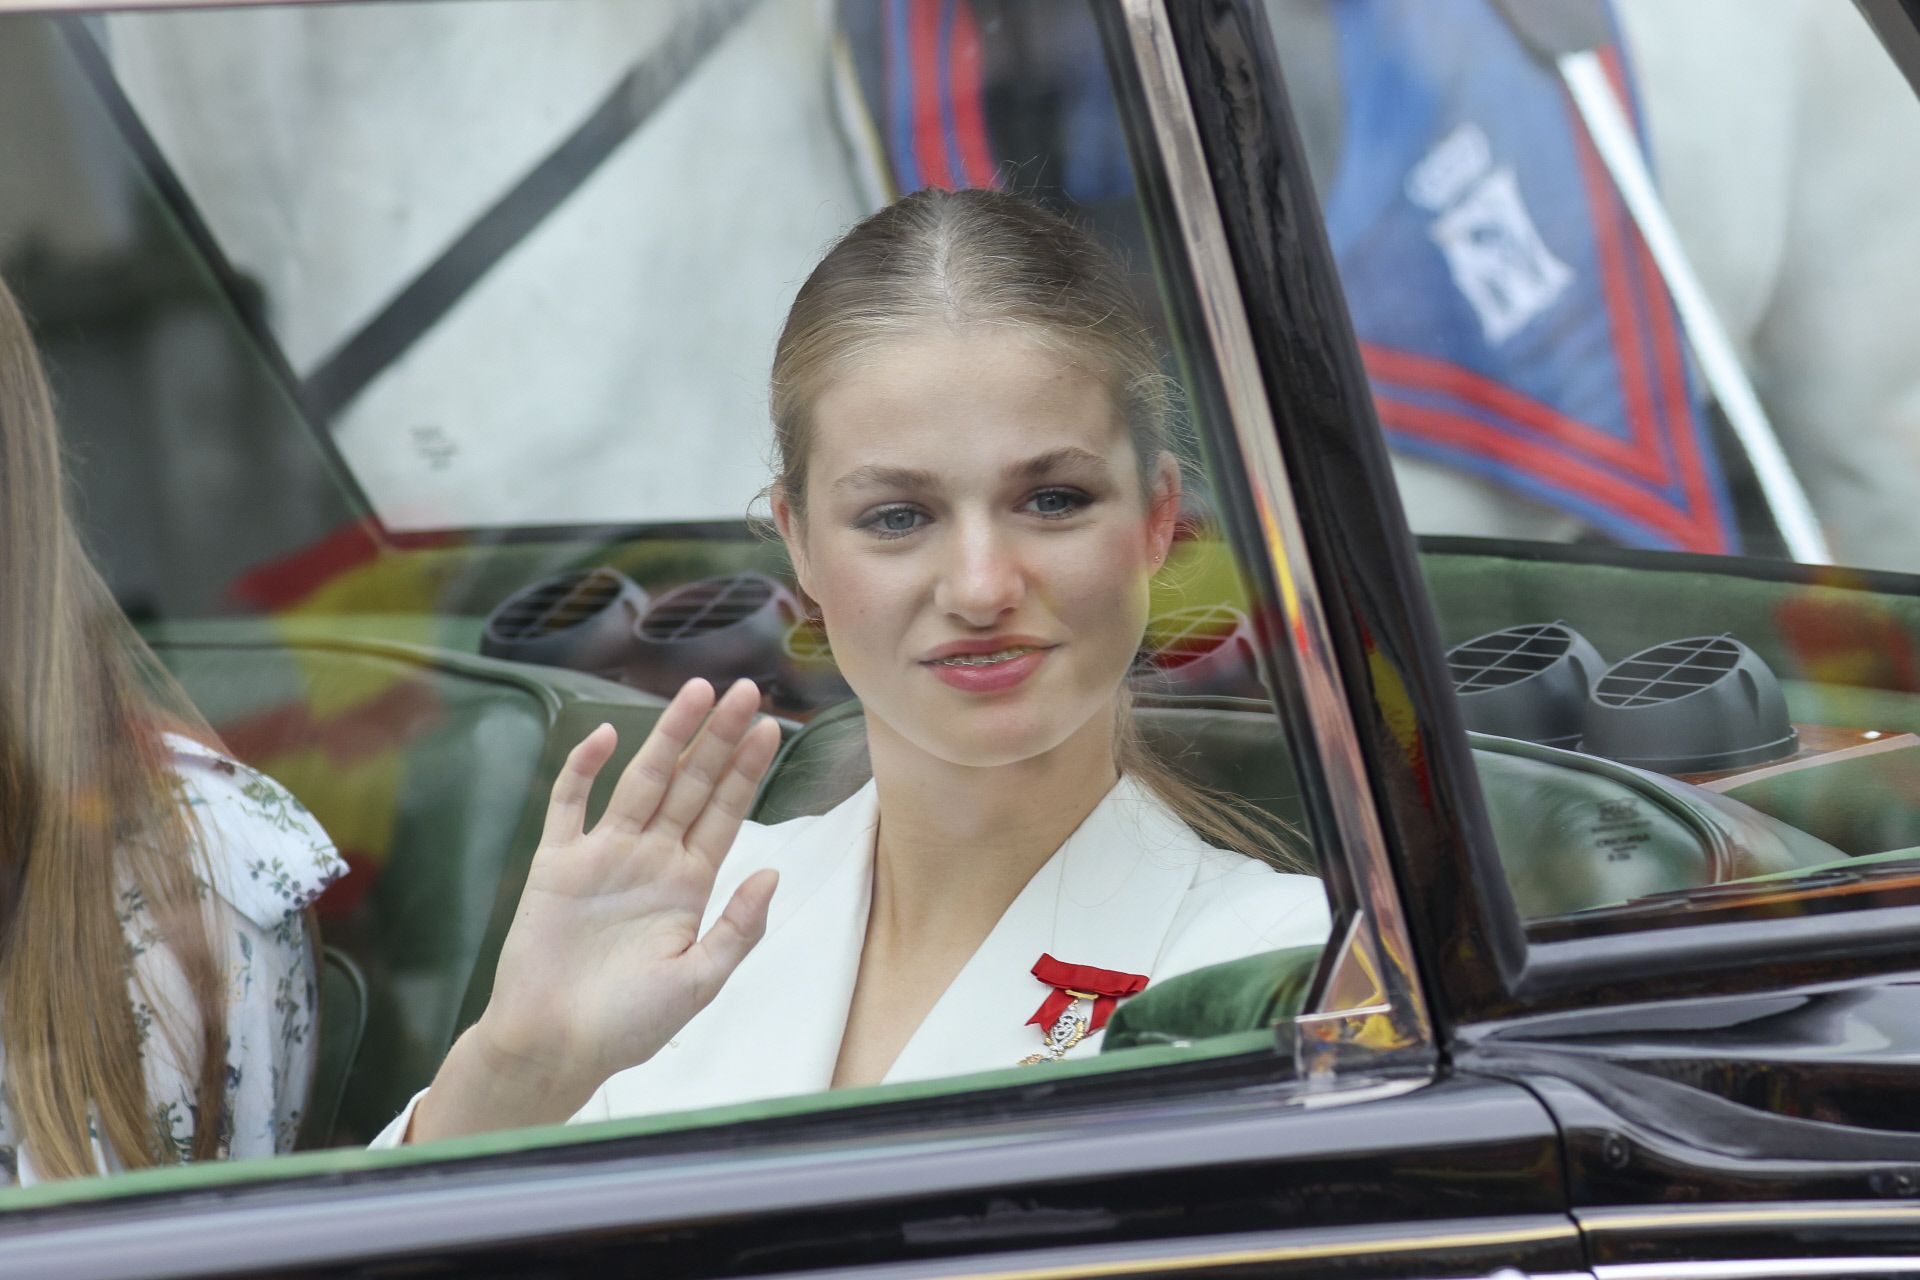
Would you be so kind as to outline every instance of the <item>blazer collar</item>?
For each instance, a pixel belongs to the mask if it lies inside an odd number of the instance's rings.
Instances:
[[[1137,781],[1124,776],[1021,892],[928,1015],[888,1072],[887,1081],[909,1080],[1012,1065],[1043,1047],[1042,1027],[1026,1025],[1052,989],[1030,974],[1042,952],[1064,962],[1151,975],[1172,920],[1195,874],[1202,846],[1195,836]],[[1098,1037],[1089,1037],[1075,1055],[1095,1052]]]
[[[713,1105],[828,1089],[844,1032],[869,914],[877,798],[872,784],[769,851],[782,876],[765,936],[715,1000],[657,1057],[606,1082],[606,1102],[613,1115]],[[1149,975],[1204,849],[1196,837],[1138,782],[1123,777],[1025,886],[913,1035],[885,1077],[891,1083],[1010,1066],[1043,1047],[1042,1029],[1027,1023],[1051,990],[1029,972],[1043,952],[1065,962]],[[1076,1048],[1075,1057],[1097,1052],[1098,1034]]]

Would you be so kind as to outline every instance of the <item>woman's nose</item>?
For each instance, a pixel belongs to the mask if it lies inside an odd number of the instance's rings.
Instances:
[[[990,626],[1021,603],[1026,589],[1026,573],[1013,547],[991,530],[963,530],[952,544],[951,555],[936,584],[935,601],[938,606],[971,626]]]

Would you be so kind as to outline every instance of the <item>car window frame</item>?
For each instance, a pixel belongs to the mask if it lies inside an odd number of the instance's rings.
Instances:
[[[1375,817],[1373,788],[1351,719],[1344,669],[1332,659],[1310,526],[1295,506],[1296,489],[1264,415],[1228,395],[1221,384],[1232,375],[1263,385],[1244,352],[1220,350],[1219,323],[1246,331],[1251,317],[1241,277],[1224,256],[1198,263],[1187,256],[1207,244],[1214,188],[1188,174],[1182,192],[1139,127],[1129,137],[1156,258],[1171,297],[1188,310],[1183,356],[1202,434],[1224,464],[1224,526],[1258,603],[1256,630],[1281,687],[1279,713],[1292,742],[1304,796],[1325,850],[1329,889],[1343,926],[1323,956],[1306,1018],[1278,1028],[1268,1050],[977,1092],[947,1092],[933,1098],[893,1095],[714,1127],[682,1124],[666,1132],[605,1137],[591,1130],[555,1146],[537,1130],[519,1132],[508,1142],[455,1144],[401,1153],[321,1152],[200,1170],[160,1170],[37,1189],[16,1213],[0,1209],[0,1242],[20,1229],[106,1214],[131,1222],[151,1221],[172,1205],[240,1200],[285,1208],[308,1198],[386,1185],[430,1191],[455,1175],[489,1186],[494,1179],[551,1177],[584,1164],[652,1156],[732,1153],[762,1137],[821,1143],[855,1155],[862,1142],[897,1139],[929,1127],[1025,1126],[1041,1138],[1077,1111],[1094,1124],[1129,1113],[1143,1117],[1237,1113],[1252,1103],[1286,1112],[1400,1095],[1435,1080],[1441,1048],[1425,1002],[1425,983]],[[1195,67],[1173,40],[1184,7],[1161,0],[1094,0],[1122,108],[1140,126],[1184,138],[1194,158],[1202,155],[1189,95],[1196,93]],[[165,0],[0,0],[6,14],[78,14],[176,6]],[[1152,57],[1162,80],[1160,100],[1146,102],[1139,63]],[[204,0],[198,8],[265,7],[288,0]],[[1386,991],[1365,985],[1387,962]]]

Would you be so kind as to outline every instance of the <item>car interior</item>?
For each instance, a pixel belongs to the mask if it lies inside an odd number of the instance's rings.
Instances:
[[[306,1140],[317,1145],[356,1141],[376,1131],[432,1073],[458,1029],[477,1016],[537,833],[540,802],[570,745],[603,720],[637,744],[666,702],[659,693],[594,674],[368,635],[365,622],[348,617],[300,624],[225,618],[152,627],[148,639],[237,754],[286,783],[350,852],[354,870],[320,905],[327,951],[324,1071]],[[1657,894],[1845,864],[1859,856],[1906,860],[1920,841],[1899,784],[1917,764],[1900,748],[1822,765],[1846,775],[1843,792],[1780,774],[1717,791],[1592,755],[1508,737],[1474,735],[1474,757],[1513,896],[1526,917],[1557,917]],[[1757,637],[1774,667],[1809,675],[1821,669],[1782,637],[1777,618],[1791,615],[1814,636],[1882,636],[1911,605],[1890,594],[1701,573],[1585,566],[1450,551],[1428,553],[1438,609],[1456,633],[1512,623],[1549,603],[1613,649],[1638,648],[1637,628],[1609,629],[1627,597],[1643,611],[1651,591],[1671,607],[1645,615]],[[1275,793],[1290,748],[1269,705],[1246,696],[1158,691],[1140,694],[1135,714],[1148,741],[1192,776],[1300,824],[1298,795]],[[1254,1031],[1298,1011],[1316,955],[1296,955],[1185,976],[1131,1007],[1109,1049]],[[786,740],[755,805],[760,822],[825,812],[867,780],[859,704],[847,699],[801,718],[783,716]],[[1805,679],[1784,682],[1796,723],[1870,725],[1889,738],[1920,731],[1920,697],[1886,671],[1867,671],[1885,685]],[[1625,806],[1632,844],[1607,841],[1605,816]],[[363,707],[360,731],[328,708]],[[715,618],[714,632],[748,624]]]

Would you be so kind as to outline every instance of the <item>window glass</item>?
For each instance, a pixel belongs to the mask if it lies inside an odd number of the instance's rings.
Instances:
[[[1275,0],[1266,5],[1407,516],[1416,533],[1508,881],[1537,938],[1670,925],[1737,911],[1827,911],[1905,900],[1920,879],[1920,624],[1910,576],[1920,565],[1920,436],[1913,357],[1920,317],[1906,301],[1920,282],[1920,105],[1854,7],[1813,2],[1769,6],[1624,0],[1541,8],[1483,1]]]
[[[1266,639],[1265,566],[1241,562],[1215,509],[1244,480],[1206,452],[1176,375],[1207,360],[1183,344],[1153,274],[1118,111],[1089,9],[985,0],[848,0],[838,5],[502,0],[0,17],[0,810],[53,816],[0,836],[0,970],[7,1002],[104,1010],[85,1054],[77,1036],[0,1008],[0,1183],[372,1141],[438,1071],[458,1035],[483,1024],[520,1032],[593,986],[529,987],[530,972],[582,935],[629,935],[660,881],[570,880],[580,821],[546,811],[570,750],[619,738],[589,808],[650,733],[691,732],[708,695],[668,701],[695,677],[760,696],[722,704],[683,775],[746,781],[674,793],[593,847],[616,869],[688,866],[733,845],[717,879],[694,870],[646,917],[684,948],[755,867],[775,867],[770,929],[701,1020],[710,988],[661,1013],[666,1044],[608,1035],[553,1057],[651,1072],[626,1088],[582,1093],[584,1120],[734,1104],[980,1070],[1056,1071],[1258,1050],[1276,1073],[1271,1026],[1303,1001],[1330,915],[1275,694],[1290,678]],[[776,342],[802,283],[842,231],[915,190],[973,193],[922,199],[941,220],[845,267],[769,403]],[[510,935],[528,879],[598,906],[534,937]],[[888,869],[935,871],[943,909],[910,929],[908,883]],[[789,486],[805,504],[760,498],[782,464],[769,415],[791,425]],[[687,795],[711,823],[661,837]],[[1247,984],[1248,999],[1193,999],[1208,984]],[[963,810],[965,778],[1004,779]]]

